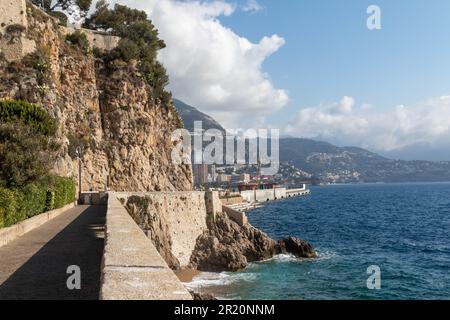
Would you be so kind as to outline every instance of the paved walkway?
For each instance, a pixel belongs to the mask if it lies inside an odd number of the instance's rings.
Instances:
[[[102,254],[104,245],[103,232],[106,207],[96,206],[79,206],[68,211],[26,234],[5,246],[0,247],[0,300],[7,299],[98,299],[99,293],[100,271]],[[71,265],[78,265],[81,270],[81,290],[67,290],[66,279],[71,275],[66,273],[67,267]]]

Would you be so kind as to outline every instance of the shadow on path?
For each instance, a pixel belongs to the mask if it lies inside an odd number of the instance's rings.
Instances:
[[[100,206],[85,207],[79,215],[68,225],[47,243],[5,281],[0,287],[0,299],[42,299],[46,300],[67,299],[98,299],[100,286],[100,272],[102,255],[104,246],[103,231],[105,220],[106,207]],[[70,274],[65,273],[69,265],[78,265],[81,270],[81,290],[68,290],[66,282]],[[1,257],[1,259],[8,259],[8,257]]]

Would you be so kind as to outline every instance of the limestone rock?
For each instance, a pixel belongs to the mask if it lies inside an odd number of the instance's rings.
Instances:
[[[77,146],[83,146],[83,159],[82,182],[84,190],[105,190],[109,181],[109,189],[116,191],[191,190],[192,171],[189,165],[173,165],[171,158],[173,144],[170,138],[172,131],[178,128],[177,116],[171,109],[161,105],[158,100],[152,97],[152,88],[147,85],[133,65],[110,70],[92,54],[86,54],[79,49],[67,43],[61,29],[55,21],[31,6],[27,14],[28,28],[24,37],[35,42],[37,50],[48,56],[49,64],[47,70],[38,70],[32,65],[36,63],[32,53],[20,61],[10,62],[0,55],[0,99],[21,99],[40,106],[58,120],[61,151],[53,172],[59,175],[73,177],[78,181],[78,163],[74,153]]]
[[[195,250],[191,257],[191,267],[204,271],[236,271],[245,268],[251,262],[263,260],[271,258],[275,253],[275,248],[276,242],[261,231],[249,225],[242,227],[229,219],[227,215],[223,213],[216,214],[216,220],[210,224],[210,228],[206,231],[198,238]]]
[[[294,255],[300,258],[316,258],[317,255],[312,246],[308,243],[304,241],[297,238],[291,237],[279,241],[276,248],[278,253],[284,254],[289,253]]]
[[[299,257],[312,258],[316,257],[315,251],[310,244],[301,240],[291,237],[277,242],[261,231],[249,224],[241,227],[236,223],[229,219],[227,215],[223,213],[218,213],[214,221],[209,224],[209,230],[205,231],[197,240],[196,246],[191,258],[191,262],[190,267],[202,271],[222,272],[223,271],[237,271],[245,268],[248,263],[270,259],[276,254],[283,253],[289,253]]]
[[[213,294],[207,293],[202,293],[191,291],[189,291],[194,300],[202,301],[206,301],[217,300]]]

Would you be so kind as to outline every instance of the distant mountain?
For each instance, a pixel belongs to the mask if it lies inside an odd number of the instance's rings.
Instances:
[[[421,182],[450,181],[450,162],[416,161],[393,160],[358,147],[338,147],[329,143],[307,139],[297,138],[280,138],[280,160],[283,168],[294,167],[302,171],[302,176],[312,176],[323,182],[333,183],[384,182]],[[223,131],[223,127],[216,121],[209,116],[200,112],[193,107],[187,105],[176,99],[175,104],[188,129],[192,130],[194,121],[202,120],[205,129],[216,128]]]
[[[184,123],[185,127],[188,131],[193,132],[194,128],[194,121],[202,121],[202,128],[205,130],[213,129],[217,129],[224,132],[225,130],[220,124],[211,117],[201,112],[194,107],[190,106],[179,100],[173,99],[174,104]]]
[[[309,173],[314,175],[322,181],[334,183],[359,182],[413,182],[450,181],[450,162],[414,161],[393,160],[384,157],[372,152],[356,147],[337,147],[331,144],[307,139],[295,138],[285,138],[280,140],[280,161],[288,163]]]

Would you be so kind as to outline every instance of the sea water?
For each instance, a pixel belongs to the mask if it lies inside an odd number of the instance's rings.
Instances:
[[[243,271],[235,273],[202,273],[187,286],[203,292],[211,292],[224,299],[450,299],[450,183],[430,184],[377,184],[343,185],[312,187],[310,196],[269,203],[263,207],[248,213],[249,221],[275,239],[280,239],[292,235],[310,242],[318,252],[319,258],[310,260],[298,259],[289,255],[279,255],[270,260],[251,264]],[[367,285],[368,274],[367,268],[374,265],[380,268],[381,289],[369,289]]]

